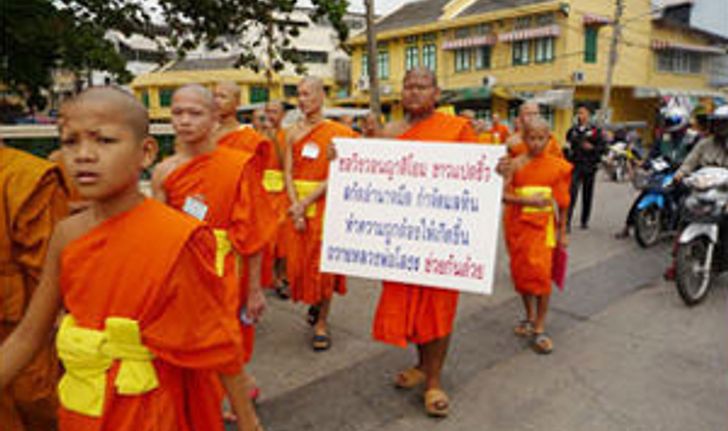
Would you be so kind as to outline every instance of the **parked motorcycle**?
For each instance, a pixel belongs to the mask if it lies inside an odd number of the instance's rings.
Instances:
[[[677,231],[680,222],[681,202],[684,192],[681,186],[672,184],[676,169],[666,158],[658,157],[646,162],[646,169],[634,181],[635,187],[642,190],[637,202],[634,218],[635,238],[640,246],[647,248],[655,244],[663,234]]]
[[[709,167],[701,169],[683,181],[690,188],[690,194],[685,201],[687,226],[679,237],[676,266],[676,285],[681,298],[689,306],[696,305],[705,299],[714,281],[722,271],[728,270],[728,258],[725,254],[726,247],[722,242],[728,237],[727,232],[721,232],[721,228],[725,230],[728,217],[728,169],[724,168]]]
[[[624,181],[627,173],[628,153],[628,144],[620,141],[609,146],[607,153],[603,156],[602,161],[604,171],[609,179],[613,181],[620,182]]]

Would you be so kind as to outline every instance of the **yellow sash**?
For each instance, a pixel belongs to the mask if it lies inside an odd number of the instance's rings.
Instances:
[[[57,335],[56,342],[58,353],[66,371],[58,386],[59,399],[64,408],[90,417],[101,417],[103,413],[107,373],[114,360],[120,360],[119,371],[114,381],[114,385],[118,393],[124,395],[141,395],[155,389],[160,385],[152,361],[153,355],[142,343],[138,322],[129,318],[110,317],[106,319],[104,331],[78,327],[74,318],[69,314],[64,317]]]
[[[521,207],[524,214],[543,213],[549,213],[549,217],[547,225],[546,238],[546,245],[552,248],[556,246],[554,209],[552,204],[544,207],[526,206]],[[544,195],[547,199],[552,200],[552,190],[550,187],[542,186],[525,186],[516,189],[515,191],[518,196],[525,197],[531,197],[540,194]]]
[[[294,180],[294,187],[299,198],[300,199],[304,198],[312,193],[320,186],[321,182],[317,181]],[[317,211],[317,207],[316,203],[313,203],[307,207],[305,215],[308,218],[312,218],[316,216]]]
[[[270,193],[276,193],[283,192],[285,188],[284,177],[283,171],[277,170],[269,169],[264,171],[263,178],[263,186],[266,191]]]

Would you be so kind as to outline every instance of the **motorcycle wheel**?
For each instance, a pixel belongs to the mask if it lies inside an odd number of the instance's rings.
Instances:
[[[638,211],[635,218],[635,237],[639,245],[644,248],[648,248],[654,245],[660,237],[662,229],[662,211],[659,207],[652,205]]]
[[[684,303],[688,306],[693,306],[698,304],[705,299],[710,289],[714,276],[713,269],[705,270],[709,246],[710,244],[708,239],[704,237],[698,237],[685,244],[680,244],[677,251],[676,272],[676,285],[679,294]]]

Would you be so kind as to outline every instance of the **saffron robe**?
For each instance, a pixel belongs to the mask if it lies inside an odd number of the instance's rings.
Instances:
[[[406,348],[407,343],[424,344],[449,335],[452,331],[459,295],[456,291],[388,281],[384,281],[382,290],[373,325],[373,336],[376,340]],[[468,120],[437,112],[429,118],[415,125],[397,138],[404,140],[475,143],[477,138]]]
[[[248,256],[260,252],[272,236],[274,227],[268,222],[272,217],[261,183],[261,160],[253,153],[218,147],[212,152],[198,156],[179,167],[169,174],[163,182],[163,188],[169,205],[183,212],[189,197],[202,203],[208,207],[203,219],[213,229],[225,231],[235,252],[242,256]],[[241,267],[239,259],[234,253],[226,253],[224,258],[223,273],[228,289],[228,303],[232,312],[239,316],[246,304],[249,291],[248,269],[246,264]],[[246,363],[252,355],[254,340],[254,328],[249,325],[241,325],[245,347]]]
[[[337,275],[323,274],[319,271],[323,228],[323,219],[325,207],[325,194],[315,202],[313,213],[309,210],[306,220],[306,229],[301,233],[294,229],[293,222],[289,216],[284,224],[287,262],[287,274],[291,290],[291,298],[295,301],[301,301],[307,304],[314,305],[332,297],[334,292],[341,294],[346,294],[345,278]],[[291,144],[293,160],[292,175],[294,182],[300,181],[315,182],[325,181],[328,177],[329,163],[328,153],[333,138],[338,137],[350,138],[359,136],[353,130],[339,123],[328,120],[324,120],[312,128],[307,134]],[[315,146],[316,157],[304,157],[303,151],[306,145]]]
[[[0,202],[0,224],[3,228],[0,237],[0,343],[7,338],[23,316],[39,279],[49,240],[56,223],[67,214],[67,202],[69,191],[61,171],[55,164],[11,148],[3,147],[0,151],[0,188],[2,195]],[[0,423],[15,431],[38,430],[51,430],[55,427],[57,403],[56,390],[58,375],[58,364],[55,350],[50,343],[43,346],[31,362],[0,396]]]
[[[290,206],[290,201],[285,190],[285,185],[283,179],[283,160],[286,150],[286,135],[284,129],[279,129],[275,134],[273,149],[269,154],[264,163],[264,185],[270,205],[276,217],[273,222],[276,228],[273,238],[264,249],[261,277],[262,285],[273,288],[273,274],[275,261],[285,257],[285,242],[282,228],[287,216],[287,211]]]
[[[518,134],[513,136],[508,145],[508,152],[510,157],[516,157],[528,153],[528,147],[522,139],[521,135]],[[564,155],[560,145],[552,133],[550,137],[545,149],[544,152],[551,155],[564,158]]]
[[[120,361],[115,359],[107,372],[102,417],[94,417],[72,411],[62,406],[59,412],[60,431],[172,431],[223,430],[220,406],[222,393],[215,373],[236,374],[243,368],[242,343],[237,320],[226,311],[224,286],[214,270],[215,238],[208,227],[152,199],[147,199],[135,207],[103,222],[65,247],[60,258],[60,288],[64,306],[80,327],[95,330],[103,330],[109,317],[127,318],[136,321],[140,330],[142,344],[153,353],[152,363],[159,383],[157,388],[139,395],[119,395],[113,381],[119,373]]]
[[[553,208],[547,208],[551,211],[534,210],[522,205],[508,204],[508,216],[504,219],[507,248],[509,252],[511,275],[516,291],[522,294],[533,295],[545,295],[551,293],[553,242],[549,231],[556,222]],[[569,191],[572,166],[562,158],[544,152],[515,172],[508,190],[513,193],[525,187],[544,187],[551,189],[551,195],[559,209],[568,208],[570,197]]]

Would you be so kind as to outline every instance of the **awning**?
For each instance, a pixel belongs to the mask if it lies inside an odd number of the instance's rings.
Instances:
[[[591,13],[585,13],[582,17],[582,22],[584,26],[594,26],[607,25],[612,24],[613,20],[609,17],[597,14]]]
[[[493,45],[497,42],[498,38],[496,35],[484,35],[486,36],[481,36],[458,39],[448,40],[443,43],[442,49],[447,50],[452,50],[459,49],[482,46],[489,46]]]
[[[700,53],[713,54],[726,54],[726,49],[714,46],[709,46],[692,44],[682,43],[664,40],[652,40],[651,45],[652,49],[657,51],[666,50],[680,50]]]
[[[527,101],[532,102],[542,105],[549,106],[560,109],[569,109],[573,107],[573,103],[574,89],[558,89],[554,90],[548,90],[537,93]]]
[[[489,99],[492,92],[490,87],[480,86],[482,87],[471,87],[448,90],[444,90],[440,99],[440,103],[455,103]]]
[[[709,97],[721,99],[726,99],[726,94],[716,90],[704,89],[679,89],[665,88],[643,87],[635,87],[633,95],[637,99],[653,98],[662,97]]]
[[[506,33],[502,33],[498,35],[498,42],[511,42],[525,40],[548,37],[558,37],[561,32],[560,25],[554,24],[547,26],[513,31]]]

